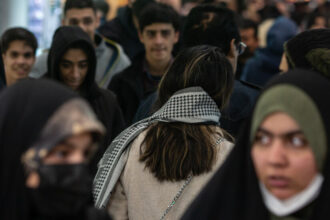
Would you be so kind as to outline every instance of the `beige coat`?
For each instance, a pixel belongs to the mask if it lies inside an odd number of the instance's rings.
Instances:
[[[134,140],[131,146],[126,165],[119,180],[116,185],[110,199],[108,206],[108,210],[114,220],[130,219],[131,220],[156,220],[160,219],[170,203],[183,185],[185,180],[177,182],[159,182],[149,170],[145,168],[144,163],[138,161],[140,153],[140,146],[146,134],[146,130]],[[217,145],[218,151],[218,155],[216,163],[211,172],[198,176],[194,176],[189,184],[184,190],[180,197],[164,219],[179,219],[189,205],[223,162],[232,148],[233,145],[230,142],[226,141]]]

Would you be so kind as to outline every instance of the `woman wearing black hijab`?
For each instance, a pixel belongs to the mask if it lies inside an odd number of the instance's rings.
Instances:
[[[329,115],[330,107],[328,100],[330,93],[330,82],[323,76],[310,71],[296,69],[274,78],[268,85],[258,99],[252,118],[241,134],[232,152],[222,167],[208,184],[186,212],[182,219],[221,219],[225,220],[246,219],[262,220],[273,219],[328,219],[330,211],[328,207],[330,195],[329,181],[330,177],[330,153],[329,149],[330,125],[330,119]],[[283,112],[288,118],[280,123],[282,130],[294,128],[291,133],[274,131],[279,121],[273,121],[270,126],[268,119]],[[259,155],[261,149],[265,152],[273,150],[272,154]],[[291,120],[296,125],[290,128],[288,124]],[[302,159],[301,155],[309,156]],[[290,151],[296,151],[291,155]],[[296,166],[298,160],[300,165]]]
[[[48,55],[47,72],[46,77],[50,78],[67,86],[74,90],[87,100],[97,116],[106,128],[107,131],[103,142],[91,162],[90,166],[93,174],[95,174],[97,170],[97,165],[107,147],[109,146],[112,141],[125,127],[124,120],[119,104],[118,104],[114,94],[110,91],[105,89],[99,88],[95,82],[96,66],[96,53],[92,42],[89,36],[81,28],[74,26],[62,26],[57,29],[53,37],[52,44]]]
[[[0,112],[0,195],[0,219],[12,220],[47,219],[110,219],[106,214],[93,208],[91,196],[91,179],[88,174],[88,169],[86,165],[88,155],[92,153],[93,146],[97,143],[104,132],[104,129],[86,102],[73,92],[62,86],[47,80],[24,80],[2,91],[0,98],[1,105]],[[83,135],[86,139],[81,139]]]

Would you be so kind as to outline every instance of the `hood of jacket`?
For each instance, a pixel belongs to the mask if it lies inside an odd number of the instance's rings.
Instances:
[[[5,87],[6,83],[5,73],[4,68],[3,59],[2,61],[2,56],[0,56],[0,90]],[[2,54],[1,49],[0,47],[0,54]]]
[[[80,88],[79,92],[82,96],[86,97],[91,95],[91,89],[95,86],[95,82],[96,58],[95,50],[92,42],[88,35],[83,30],[78,27],[72,26],[64,26],[58,28],[55,33],[53,37],[52,44],[49,53],[47,63],[47,76],[52,79],[63,82],[60,72],[59,68],[61,59],[68,49],[75,45],[74,49],[75,48],[79,48],[80,46],[76,47],[77,42],[86,53],[87,51],[88,67],[88,71],[86,75],[85,79]]]
[[[282,55],[283,51],[284,51],[283,46],[284,43],[296,35],[298,31],[298,28],[296,24],[292,20],[287,18],[283,16],[281,16],[276,19],[274,23],[269,30],[267,34],[267,48],[273,52],[274,53],[280,55]]]

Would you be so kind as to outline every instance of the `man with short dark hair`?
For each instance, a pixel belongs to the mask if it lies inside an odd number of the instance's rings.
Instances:
[[[0,78],[0,84],[9,86],[13,84],[19,80],[27,77],[31,70],[35,61],[35,56],[36,50],[38,46],[37,40],[33,34],[29,31],[27,29],[18,27],[19,28],[11,28],[4,32],[1,38],[2,59],[4,64],[5,74],[3,79]]]
[[[238,65],[236,74],[236,78],[239,79],[241,75],[245,65],[248,59],[252,58],[254,55],[254,53],[259,46],[258,35],[258,25],[253,21],[249,19],[246,19],[242,18],[239,23],[239,27],[240,35],[242,39],[242,42],[246,44],[246,48],[243,54],[239,57],[238,61]]]
[[[67,0],[64,7],[64,11],[62,23],[62,26],[78,26],[84,30],[89,36],[94,44],[96,52],[97,58],[97,63],[95,79],[100,87],[106,88],[110,82],[113,76],[124,69],[130,65],[130,60],[124,52],[121,46],[117,43],[108,39],[102,37],[96,33],[96,29],[98,28],[99,24],[99,20],[97,19],[96,12],[93,1],[91,0]],[[35,67],[31,76],[35,77],[39,77],[46,72],[47,67],[46,66],[47,54],[43,54],[42,56],[38,57]]]
[[[145,52],[137,56],[133,61],[132,65],[119,74],[115,76],[109,86],[109,89],[116,93],[119,103],[123,111],[127,124],[130,124],[140,103],[146,96],[155,91],[162,76],[171,63],[173,58],[172,54],[173,46],[179,40],[180,19],[178,13],[170,6],[159,3],[152,3],[143,10],[139,18],[139,37],[145,48]]]

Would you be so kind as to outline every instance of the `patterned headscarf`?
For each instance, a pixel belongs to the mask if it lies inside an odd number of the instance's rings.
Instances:
[[[95,115],[92,110],[84,100],[76,98],[78,99],[73,99],[63,104],[52,116],[47,122],[47,123],[43,129],[39,138],[27,151],[23,156],[23,161],[28,169],[37,169],[41,162],[44,157],[59,143],[70,136],[77,135],[81,134],[85,132],[91,132],[94,138],[93,142],[97,142],[105,132],[103,125],[98,121]]]

